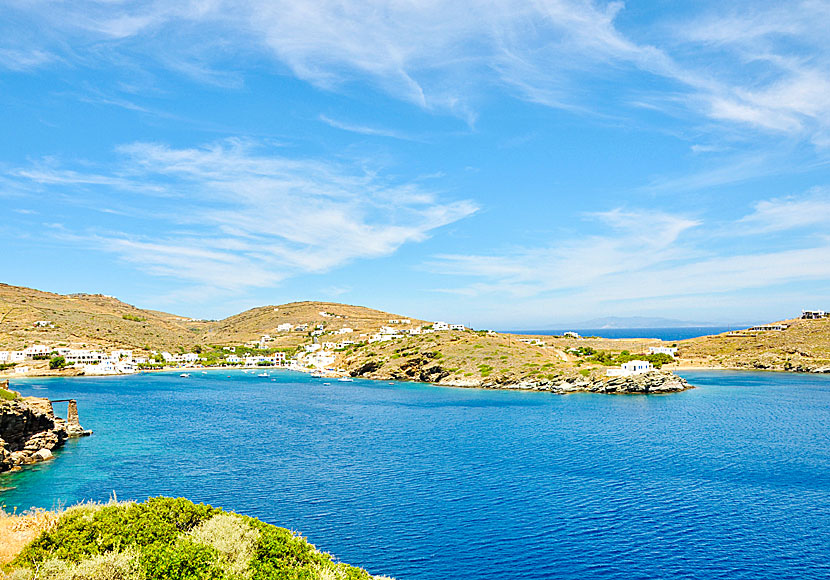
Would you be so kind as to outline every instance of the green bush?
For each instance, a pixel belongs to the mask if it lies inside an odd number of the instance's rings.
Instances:
[[[50,370],[62,369],[66,367],[66,359],[62,356],[55,356],[50,359],[49,366]]]
[[[228,513],[204,504],[196,504],[181,498],[152,498],[142,503],[83,504],[66,510],[54,528],[43,533],[22,550],[5,570],[10,578],[25,580],[153,580],[266,580],[277,579],[310,580],[324,579],[371,580],[372,576],[363,570],[333,561],[330,555],[319,551],[304,539],[285,529],[276,527],[249,517]]]
[[[138,322],[142,322],[147,321],[145,317],[136,316],[138,315],[124,314],[126,315],[122,315],[122,319],[130,321]]]

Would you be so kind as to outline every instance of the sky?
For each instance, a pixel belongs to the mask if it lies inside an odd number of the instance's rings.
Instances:
[[[479,328],[543,328],[603,316],[656,316],[719,324],[787,319],[810,309],[830,306],[830,2],[597,2],[570,0],[419,1],[323,0],[87,1],[0,0],[0,227],[3,282],[57,292],[103,293],[140,306],[200,318],[221,318],[251,307],[300,300],[324,300],[368,306],[419,318],[464,323]]]

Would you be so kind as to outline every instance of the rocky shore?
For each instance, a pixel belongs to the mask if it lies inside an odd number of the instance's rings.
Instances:
[[[495,389],[543,391],[559,394],[586,392],[606,394],[662,394],[678,392],[693,388],[686,380],[669,371],[657,370],[635,375],[616,377],[606,377],[595,374],[587,377],[577,374],[564,374],[552,379],[536,379],[506,376],[502,376],[494,380],[473,378],[465,379],[456,377],[438,364],[431,361],[419,361],[415,364],[406,365],[387,371],[375,361],[371,361],[349,372],[351,376],[381,380],[409,380],[425,382],[442,386]],[[418,363],[431,362],[426,365]]]
[[[25,465],[46,461],[52,459],[52,451],[63,445],[68,438],[90,435],[91,431],[84,430],[78,422],[77,407],[74,401],[68,401],[69,411],[67,419],[56,418],[50,399],[31,397],[20,397],[18,393],[9,389],[8,381],[2,381],[0,385],[3,397],[0,401],[0,472],[20,469]]]

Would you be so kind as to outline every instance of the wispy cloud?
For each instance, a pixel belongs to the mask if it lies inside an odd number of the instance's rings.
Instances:
[[[830,188],[816,188],[805,196],[792,196],[760,201],[755,204],[755,211],[740,220],[739,225],[746,227],[749,233],[766,233],[808,228],[812,226],[821,226],[826,227],[830,222]]]
[[[94,174],[59,168],[18,169],[12,175],[31,184],[47,185],[67,195],[78,187],[93,188],[103,200],[120,198],[135,209],[134,218],[140,221],[146,214],[154,217],[157,231],[150,235],[137,227],[109,233],[101,230],[71,234],[76,242],[114,253],[153,274],[228,287],[267,286],[302,272],[324,272],[358,259],[388,256],[405,243],[424,241],[434,230],[474,213],[478,207],[470,201],[439,201],[437,194],[413,183],[396,183],[354,167],[310,159],[298,159],[259,152],[254,142],[231,140],[199,148],[179,149],[156,143],[135,143],[119,147],[123,160],[117,174]]]
[[[368,82],[390,94],[425,109],[456,114],[473,124],[482,93],[496,85],[529,101],[580,112],[618,116],[623,106],[635,102],[676,116],[680,103],[688,114],[761,131],[806,138],[821,146],[830,145],[830,106],[825,96],[830,88],[830,49],[826,40],[827,5],[811,0],[786,5],[751,3],[709,13],[704,9],[676,24],[658,13],[650,35],[620,25],[623,3],[574,0],[547,0],[531,3],[514,0],[497,0],[477,5],[471,19],[468,6],[447,0],[396,4],[380,0],[324,0],[316,2],[259,0],[164,3],[152,1],[129,3],[80,1],[60,4],[15,4],[17,12],[49,24],[44,47],[26,53],[8,47],[10,66],[33,67],[49,58],[49,49],[62,50],[91,39],[116,51],[153,54],[156,61],[192,78],[223,86],[238,86],[243,80],[226,62],[229,55],[266,54],[283,64],[297,77],[327,90],[338,90],[355,82]],[[644,76],[655,80],[651,94],[637,94],[617,80]],[[372,135],[393,136],[389,131],[341,122],[342,128]],[[615,82],[615,91],[607,91],[607,82]],[[176,35],[162,34],[174,28]]]
[[[333,119],[326,115],[322,114],[317,118],[324,123],[334,128],[349,132],[372,136],[378,136],[410,141],[415,141],[416,139],[403,133],[386,129],[382,129],[340,121]]]
[[[769,200],[758,203],[752,213],[732,223],[712,223],[659,212],[615,210],[591,216],[606,225],[603,232],[575,241],[566,239],[536,248],[516,248],[491,255],[440,255],[431,265],[432,270],[467,282],[443,291],[469,296],[508,295],[529,299],[557,296],[579,309],[590,303],[636,301],[686,297],[705,294],[712,296],[752,288],[767,288],[798,281],[830,279],[830,238],[817,227],[811,239],[794,239],[767,244],[756,244],[752,251],[737,243],[745,236],[825,224],[830,216],[830,201],[824,190],[803,196]],[[733,242],[736,250],[728,249]]]

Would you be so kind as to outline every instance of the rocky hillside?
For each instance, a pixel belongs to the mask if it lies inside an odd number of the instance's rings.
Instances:
[[[784,331],[741,331],[697,338],[679,342],[679,364],[685,365],[809,372],[830,372],[830,318],[812,320],[794,319],[774,323],[789,325]]]
[[[327,331],[334,331],[344,328],[351,328],[356,336],[378,332],[381,326],[388,325],[390,320],[399,320],[406,317],[364,307],[326,302],[307,301],[254,308],[209,325],[204,338],[204,344],[234,345],[257,339],[265,333],[274,337],[276,347],[294,346],[307,341],[308,332],[277,332],[277,327],[282,324],[290,324],[294,327],[308,325],[308,331],[313,331],[319,324]],[[426,324],[426,322],[415,319],[409,319],[412,324]]]
[[[81,347],[85,345],[108,349],[121,347],[167,349],[198,344],[205,331],[205,324],[166,313],[140,309],[110,297],[98,294],[80,294],[62,295],[21,287],[0,284],[0,349],[19,350],[35,343]],[[38,321],[49,322],[44,326],[35,326]]]
[[[621,394],[675,392],[691,388],[685,381],[668,372],[649,373],[648,378],[638,376],[609,379],[606,375],[607,365],[568,353],[578,341],[574,338],[560,345],[561,340],[545,341],[545,345],[522,342],[517,336],[469,331],[438,332],[391,341],[351,347],[343,351],[336,364],[354,377],[391,380],[413,380],[449,386],[537,390],[561,393],[582,391]]]
[[[63,295],[0,283],[0,350],[20,350],[32,344],[64,345],[77,348],[90,347],[105,349],[120,348],[175,351],[180,348],[190,351],[196,345],[236,345],[258,339],[266,333],[275,337],[274,348],[293,347],[308,341],[308,332],[276,332],[279,324],[308,325],[309,332],[319,324],[330,330],[346,327],[352,328],[356,334],[377,332],[380,327],[401,316],[364,307],[325,302],[304,302],[258,307],[219,321],[201,321],[166,313],[138,308],[111,297],[98,294],[79,294]],[[44,326],[36,326],[37,321],[49,322]],[[423,322],[412,319],[413,325]]]
[[[57,418],[48,399],[29,397],[24,398],[8,388],[8,381],[3,381],[0,385],[0,472],[18,469],[25,465],[52,459],[52,450],[62,446],[69,437],[89,434],[77,424],[77,412],[66,420]]]

